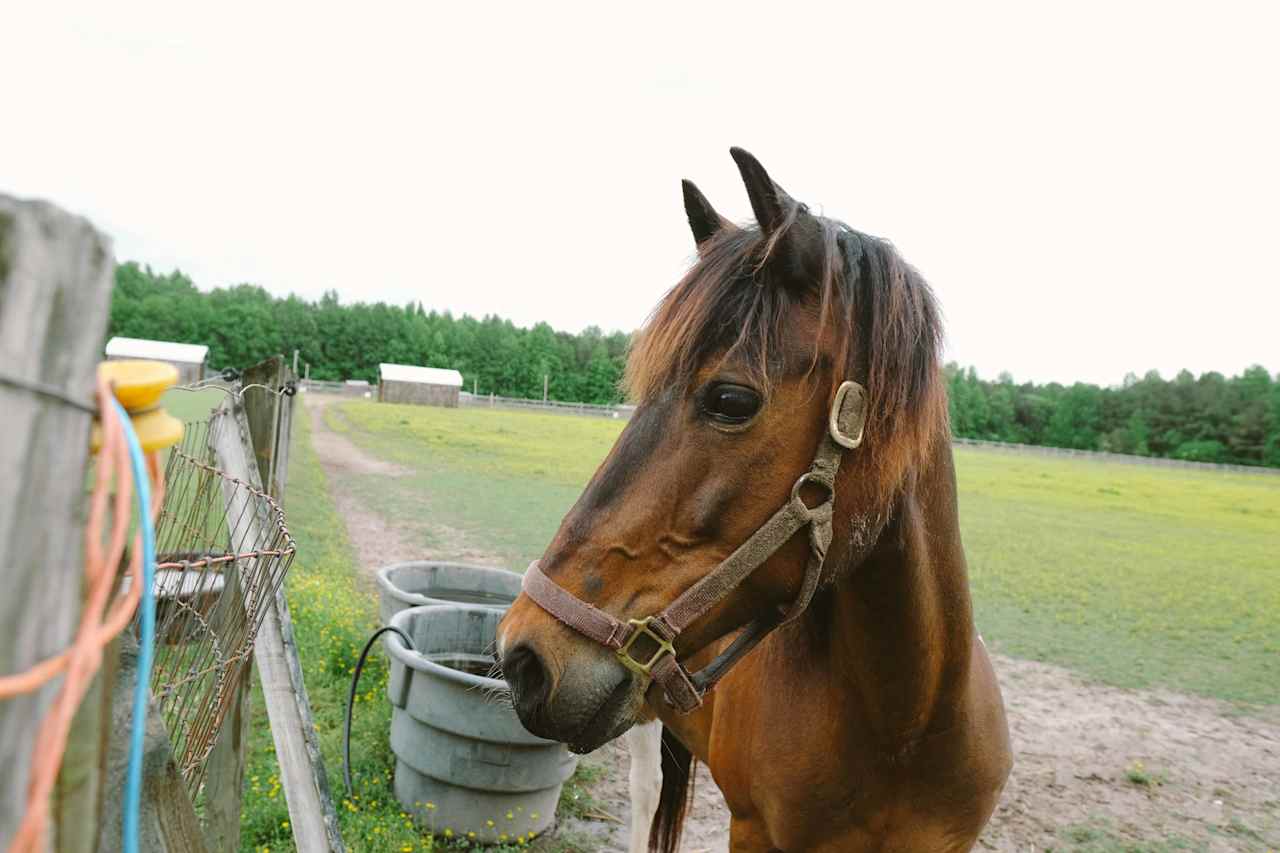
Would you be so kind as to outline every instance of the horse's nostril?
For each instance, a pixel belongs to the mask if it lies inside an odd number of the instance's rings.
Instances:
[[[504,677],[511,687],[514,700],[518,711],[530,714],[545,702],[549,686],[549,677],[538,655],[527,645],[519,644],[504,655],[501,665]]]

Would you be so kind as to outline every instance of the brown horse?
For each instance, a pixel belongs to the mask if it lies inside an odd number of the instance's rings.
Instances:
[[[733,148],[758,224],[739,228],[722,219],[693,185],[685,182],[685,205],[700,257],[685,277],[666,295],[635,343],[627,369],[628,389],[639,407],[564,522],[498,630],[501,664],[520,718],[530,731],[588,752],[656,714],[665,726],[662,795],[650,848],[669,852],[678,844],[693,756],[707,764],[732,814],[732,851],[963,851],[971,848],[992,812],[1012,764],[1007,725],[994,670],[973,624],[939,356],[942,329],[931,290],[888,243],[809,212],[779,188],[750,154]]]

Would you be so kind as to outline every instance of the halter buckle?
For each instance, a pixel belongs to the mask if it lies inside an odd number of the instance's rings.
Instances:
[[[665,639],[656,633],[650,626],[656,616],[650,616],[643,619],[631,619],[627,622],[634,629],[621,647],[615,652],[623,665],[640,675],[651,678],[651,669],[665,653],[675,656],[675,650],[671,640]],[[644,664],[629,655],[631,648],[641,636],[647,636],[657,644],[657,648]]]
[[[839,445],[847,449],[855,449],[862,443],[866,418],[865,399],[865,389],[858,382],[846,381],[839,386],[830,411],[828,428],[831,438]],[[847,412],[843,411],[848,401],[856,407]],[[856,434],[849,434],[844,431],[856,427]],[[847,400],[851,394],[855,396],[853,400]]]

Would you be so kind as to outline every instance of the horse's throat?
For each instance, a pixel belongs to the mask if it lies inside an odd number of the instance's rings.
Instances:
[[[885,743],[909,742],[950,723],[948,709],[965,690],[974,631],[949,450],[943,464],[931,466],[929,478],[918,481],[896,501],[874,544],[856,566],[849,566],[821,605],[815,608],[808,636],[819,643],[836,683],[862,708],[869,726]]]

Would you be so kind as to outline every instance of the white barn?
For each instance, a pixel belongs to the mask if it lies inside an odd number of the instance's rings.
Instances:
[[[457,370],[383,363],[379,367],[378,400],[384,402],[453,407],[457,407],[463,380],[461,374]]]
[[[105,354],[108,360],[134,359],[167,362],[173,365],[179,372],[179,385],[203,380],[209,348],[204,345],[122,337],[116,336],[106,343]]]

